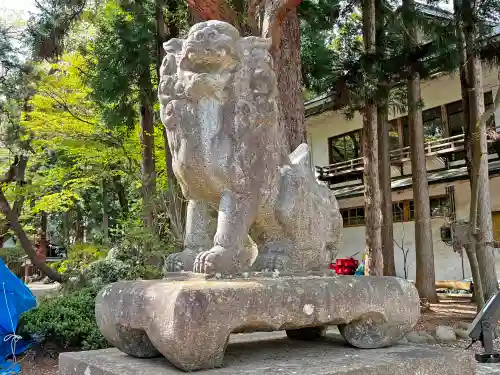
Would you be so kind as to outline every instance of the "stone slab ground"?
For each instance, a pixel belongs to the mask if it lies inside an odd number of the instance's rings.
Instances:
[[[476,366],[470,354],[459,350],[426,346],[399,345],[391,348],[366,350],[349,347],[338,336],[329,334],[326,340],[311,342],[300,342],[287,339],[282,331],[270,334],[266,333],[238,335],[232,335],[224,360],[224,367],[212,370],[197,371],[196,374],[225,375],[247,374],[258,375],[306,375],[454,375],[495,374],[486,368],[481,372],[476,372]],[[186,373],[173,367],[164,358],[152,359],[137,359],[126,355],[115,349],[61,354],[59,360],[59,375],[178,375]]]

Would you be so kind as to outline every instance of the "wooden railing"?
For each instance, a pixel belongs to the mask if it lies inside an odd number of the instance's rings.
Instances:
[[[427,142],[424,145],[425,152],[427,157],[443,155],[454,152],[463,151],[465,142],[464,135],[462,134],[446,138],[443,138]],[[364,167],[363,157],[349,160],[321,167],[315,166],[316,170],[319,174],[320,179],[356,172],[363,171]],[[390,161],[394,166],[410,160],[410,147],[403,147],[405,148],[395,149],[390,151]]]

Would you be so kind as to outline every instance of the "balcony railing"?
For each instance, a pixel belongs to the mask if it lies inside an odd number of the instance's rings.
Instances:
[[[442,156],[446,154],[463,151],[465,142],[464,134],[454,136],[430,141],[425,143],[424,146],[426,157],[438,156]],[[363,171],[364,167],[363,157],[349,160],[321,167],[317,166],[315,167],[319,175],[319,180],[327,180],[332,177],[354,173]],[[390,159],[391,165],[400,165],[405,162],[409,161],[411,156],[409,147],[403,147],[405,148],[395,149],[390,151]],[[488,144],[493,141],[488,140]]]

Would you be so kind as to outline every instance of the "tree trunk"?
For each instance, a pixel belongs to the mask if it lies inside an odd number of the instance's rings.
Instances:
[[[472,144],[470,134],[470,127],[469,100],[468,91],[469,85],[467,75],[467,68],[466,63],[467,59],[465,41],[462,27],[461,8],[460,0],[454,0],[453,3],[454,8],[455,30],[457,37],[457,50],[459,54],[459,74],[461,86],[461,92],[464,128],[464,141],[466,154],[465,157],[469,181],[472,187]]]
[[[382,220],[382,241],[383,263],[384,267],[383,272],[384,276],[396,276],[394,256],[393,221],[392,200],[391,177],[390,152],[388,116],[388,106],[387,100],[377,106],[377,117],[379,141],[378,149],[379,167],[379,174],[381,194]]]
[[[142,175],[143,183],[142,190],[144,209],[144,220],[145,224],[148,228],[152,228],[154,216],[154,205],[153,201],[156,193],[156,173],[155,166],[154,143],[154,130],[152,106],[148,93],[152,92],[149,88],[151,84],[149,71],[143,76],[142,83],[140,100],[141,106],[140,110],[141,120],[141,132],[142,154]]]
[[[48,245],[47,234],[48,220],[47,213],[43,211],[40,214],[40,230],[38,236],[38,243],[36,244],[38,256],[44,261],[46,260],[47,254]]]
[[[481,61],[473,49],[476,38],[477,28],[474,15],[475,10],[469,0],[464,0],[462,9],[464,33],[466,45],[467,69],[469,88],[469,108],[472,145],[472,169],[473,175],[471,193],[471,212],[470,223],[476,246],[476,253],[483,289],[484,299],[487,300],[498,292],[498,284],[495,267],[495,259],[492,244],[493,239],[492,230],[491,202],[489,188],[488,157],[486,130],[486,124],[481,124],[481,117],[484,112],[484,94],[482,84],[482,70]]]
[[[365,245],[366,251],[365,274],[370,275],[382,276],[384,267],[383,262],[382,247],[381,224],[382,217],[381,208],[381,199],[379,177],[378,143],[377,124],[377,107],[372,93],[366,97],[363,112],[363,148],[364,170],[363,174],[364,182],[365,210],[366,223],[365,224]],[[375,54],[375,0],[363,0],[363,35],[365,52],[371,54]],[[367,62],[365,68],[368,75],[372,77],[375,73],[375,67],[373,62]]]
[[[108,195],[107,182],[105,178],[102,181],[102,221],[103,241],[104,245],[108,245],[109,243],[109,223],[108,202],[108,198],[107,193]]]
[[[461,92],[464,127],[464,143],[466,152],[465,157],[469,182],[471,189],[471,199],[472,197],[473,174],[472,155],[472,141],[471,137],[469,93],[468,94],[469,86],[467,72],[467,67],[466,63],[467,59],[465,40],[462,25],[462,21],[461,4],[460,0],[453,0],[455,24],[455,30],[457,37],[457,50],[459,53],[459,71],[461,87]],[[469,235],[469,243],[464,245],[469,262],[473,280],[474,290],[472,297],[473,302],[476,304],[478,312],[484,305],[484,296],[476,253],[476,246],[473,238]],[[475,204],[471,204],[470,209],[469,218],[473,215],[472,211]]]
[[[297,13],[294,8],[288,14],[281,25],[279,46],[271,50],[274,61],[274,69],[276,73],[278,87],[280,94],[280,125],[285,135],[288,148],[290,152],[294,151],[300,144],[307,142],[305,125],[304,104],[302,89],[302,82],[300,52],[300,27]],[[277,0],[266,0],[262,33],[262,37],[272,37],[272,26],[281,2]]]
[[[415,238],[416,260],[416,287],[421,298],[425,298],[430,302],[438,302],[435,284],[435,271],[431,224],[430,206],[427,175],[426,159],[424,145],[424,135],[422,111],[419,105],[421,98],[420,77],[413,66],[409,66],[409,77],[407,85],[408,101],[408,112],[410,139],[410,146],[414,202],[415,206]],[[406,12],[407,28],[406,47],[413,48],[418,39],[416,22],[409,21],[415,12],[415,5],[414,0],[403,0],[403,6]]]
[[[85,228],[83,220],[83,216],[81,208],[78,206],[76,206],[76,210],[75,231],[75,243],[82,243],[84,242],[85,232]]]
[[[37,254],[32,243],[29,239],[21,225],[17,216],[11,208],[3,191],[0,188],[0,208],[2,212],[7,218],[9,220],[11,228],[20,242],[21,246],[27,255],[32,261],[35,266],[44,274],[52,280],[59,282],[65,281],[62,275],[47,265]]]
[[[120,206],[122,213],[122,217],[126,217],[129,211],[129,207],[128,200],[126,194],[125,189],[121,181],[120,177],[115,175],[113,178],[114,189],[116,193]]]
[[[63,216],[62,220],[63,222],[63,240],[66,254],[68,250],[70,245],[70,218],[69,211],[67,211],[62,214]]]
[[[383,262],[384,268],[383,272],[385,276],[396,276],[394,253],[393,223],[392,200],[391,175],[389,125],[388,121],[389,105],[389,90],[387,84],[387,79],[383,72],[379,73],[378,88],[377,120],[379,144],[378,150],[379,166],[379,174],[381,194],[382,226],[382,242]],[[384,9],[384,5],[382,0],[375,0],[375,14],[376,20],[375,33],[376,53],[378,58],[385,59],[387,54],[385,40],[385,23],[386,19]]]
[[[304,104],[302,89],[301,62],[300,57],[300,35],[299,20],[295,9],[286,18],[281,27],[281,40],[279,52],[275,54],[275,68],[277,73],[278,87],[280,94],[280,126],[285,132],[289,149],[291,153],[302,143],[307,143],[305,123]]]
[[[477,307],[477,311],[481,310],[485,303],[484,295],[482,287],[482,283],[480,274],[479,269],[478,261],[476,256],[475,247],[473,243],[464,246],[469,262],[472,275],[474,289],[473,293],[473,297],[475,301]]]

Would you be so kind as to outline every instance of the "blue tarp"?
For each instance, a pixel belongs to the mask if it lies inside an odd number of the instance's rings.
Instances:
[[[10,372],[5,372],[5,368],[10,367],[10,363],[6,362],[7,358],[12,355],[12,344],[13,336],[7,336],[15,333],[22,313],[36,307],[36,300],[32,293],[25,283],[12,273],[0,258],[0,375]],[[16,343],[15,347],[16,355],[22,354],[29,346],[28,342],[21,340]]]

